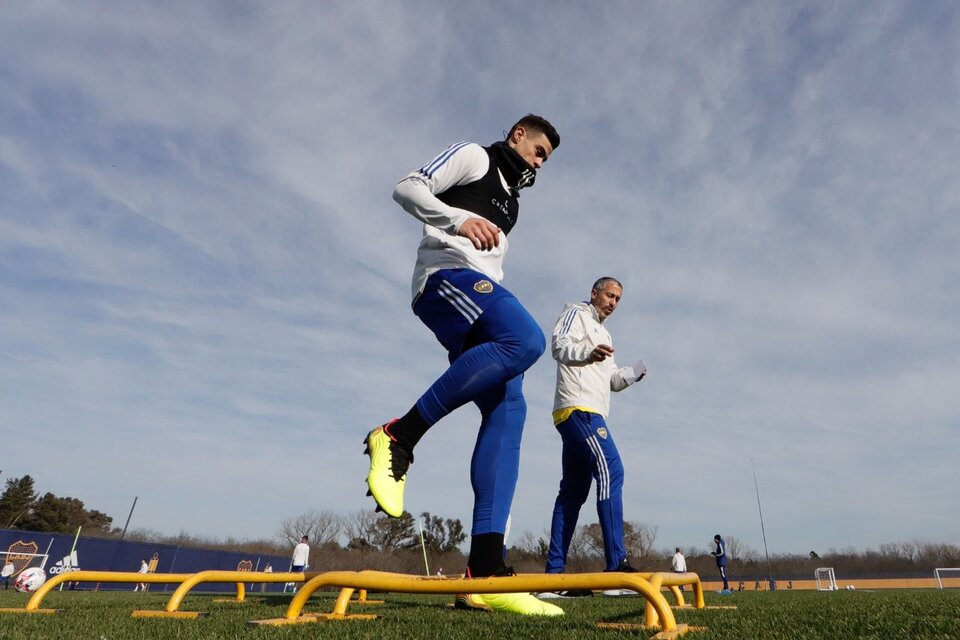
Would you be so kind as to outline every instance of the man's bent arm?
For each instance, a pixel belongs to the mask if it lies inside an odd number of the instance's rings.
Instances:
[[[621,391],[631,385],[641,380],[646,375],[647,370],[641,359],[639,360],[631,367],[616,368],[611,376],[610,387],[613,392]]]
[[[435,194],[443,192],[455,185],[468,183],[480,179],[489,168],[489,158],[483,148],[475,144],[465,144],[461,146],[455,145],[420,169],[411,173],[396,185],[393,195],[394,199],[402,208],[422,222],[455,236],[463,222],[469,218],[476,216],[468,211],[450,206],[441,201]]]
[[[455,235],[461,224],[471,216],[467,211],[448,206],[433,195],[423,181],[418,176],[412,175],[397,184],[392,198],[406,211],[424,223],[437,228],[451,235]]]

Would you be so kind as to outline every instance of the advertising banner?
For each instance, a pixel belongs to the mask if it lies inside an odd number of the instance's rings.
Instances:
[[[42,567],[49,577],[70,571],[85,570],[138,572],[145,561],[150,573],[193,573],[209,570],[248,571],[263,571],[269,563],[274,571],[288,571],[290,558],[273,555],[243,553],[181,546],[84,537],[80,536],[74,549],[75,536],[67,534],[34,532],[0,529],[0,564],[12,563],[14,572],[10,579],[12,583],[20,572],[29,567]],[[64,588],[114,590],[134,590],[134,584],[103,583],[99,585],[83,583],[73,585],[65,583]],[[236,587],[231,584],[204,584],[199,591],[235,592]],[[151,590],[167,591],[175,589],[177,585],[149,584]],[[268,584],[263,587],[266,591],[283,591],[283,584]]]

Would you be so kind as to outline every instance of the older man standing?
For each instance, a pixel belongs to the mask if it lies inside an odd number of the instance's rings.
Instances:
[[[551,536],[546,568],[547,573],[563,573],[570,543],[576,527],[580,509],[587,499],[593,478],[597,480],[597,508],[603,539],[607,571],[636,571],[629,564],[624,544],[622,494],[624,469],[607,422],[611,391],[620,391],[645,377],[646,369],[640,359],[631,367],[618,368],[613,358],[612,338],[603,323],[617,308],[623,292],[622,284],[613,277],[602,277],[593,284],[589,302],[566,304],[554,328],[551,342],[553,358],[558,362],[553,420],[562,440],[562,477],[552,519]]]

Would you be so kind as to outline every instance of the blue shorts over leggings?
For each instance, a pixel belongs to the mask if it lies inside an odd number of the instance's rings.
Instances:
[[[545,349],[545,338],[537,323],[510,292],[481,273],[468,269],[440,270],[429,277],[423,292],[414,305],[414,312],[432,331],[449,353],[450,366],[416,402],[417,410],[430,426],[467,402],[474,402],[481,411],[481,423],[471,462],[471,481],[475,497],[472,534],[504,533],[518,476],[519,453],[526,413],[526,405],[522,391],[523,373],[536,362]]]

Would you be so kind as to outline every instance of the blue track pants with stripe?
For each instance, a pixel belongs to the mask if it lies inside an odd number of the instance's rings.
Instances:
[[[615,570],[626,557],[624,543],[622,494],[624,471],[618,451],[602,415],[577,410],[557,426],[562,439],[562,478],[552,517],[550,544],[546,567],[546,573],[563,573],[571,540],[576,528],[580,510],[588,497],[592,480],[597,482],[597,509],[604,545],[606,570]]]

